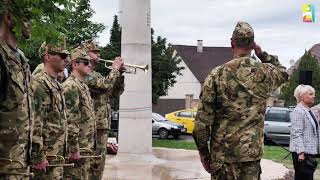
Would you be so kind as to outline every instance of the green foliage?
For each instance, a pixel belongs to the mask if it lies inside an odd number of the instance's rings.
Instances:
[[[41,0],[37,5],[32,7],[33,16],[32,17],[32,34],[30,39],[26,41],[22,41],[19,46],[30,60],[29,62],[32,72],[38,64],[43,61],[38,57],[38,49],[45,40],[48,43],[55,43],[63,35],[66,39],[67,43],[67,47],[69,50],[80,44],[83,41],[96,38],[101,31],[106,27],[99,23],[95,23],[90,20],[94,13],[90,6],[90,0]]]
[[[151,31],[152,37],[151,41],[152,43],[152,103],[156,104],[160,96],[166,95],[169,87],[173,86],[176,82],[175,80],[178,75],[181,75],[180,71],[185,68],[177,66],[182,61],[175,55],[171,45],[167,43],[167,39],[160,36],[158,36],[155,41],[153,28]],[[121,55],[121,30],[120,26],[118,22],[118,17],[114,15],[113,25],[110,32],[110,40],[109,44],[105,47],[101,49],[101,59],[113,59],[116,57]],[[97,71],[105,75],[106,75],[110,72],[104,67],[104,63],[100,63],[98,67],[97,66]]]
[[[112,60],[116,57],[122,56],[121,55],[121,29],[119,24],[117,15],[115,15],[114,18],[112,27],[110,31],[110,42],[106,46],[102,48],[100,53],[102,59],[107,59]],[[105,67],[104,63],[100,63],[97,68],[97,71],[106,76],[110,71],[109,69],[105,68]]]
[[[90,20],[90,19],[93,15],[95,13],[91,8],[90,4],[90,0],[79,0],[79,1],[75,6],[75,8],[64,11],[64,18],[65,22],[63,26],[64,29],[61,29],[62,32],[64,32],[67,38],[67,42],[71,47],[73,46],[74,47],[79,45],[84,41],[89,39],[93,39],[97,38],[99,33],[103,31],[105,28],[104,24],[99,23],[95,23]]]
[[[315,89],[316,93],[316,98],[315,102],[317,105],[320,101],[320,67],[319,63],[317,59],[313,57],[311,53],[306,51],[304,55],[301,58],[298,68],[294,70],[288,82],[282,87],[280,97],[281,99],[285,100],[285,105],[287,106],[296,105],[296,100],[293,95],[295,89],[299,84],[299,72],[302,71],[311,71],[313,72],[312,77],[312,85]]]
[[[176,82],[176,80],[175,80],[178,75],[182,75],[180,71],[184,69],[184,67],[179,67],[178,65],[181,61],[175,53],[174,55],[174,49],[173,49],[171,44],[167,44],[167,39],[160,36],[158,36],[155,41],[154,39],[153,30],[152,31],[152,104],[156,104],[160,96],[168,95],[167,94],[168,88],[173,86]]]

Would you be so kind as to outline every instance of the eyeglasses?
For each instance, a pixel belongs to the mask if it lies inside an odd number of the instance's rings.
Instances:
[[[81,59],[81,60],[76,61],[76,63],[82,63],[86,66],[88,66],[90,63],[90,61],[85,59]]]

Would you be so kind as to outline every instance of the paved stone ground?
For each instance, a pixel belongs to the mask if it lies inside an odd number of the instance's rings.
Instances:
[[[106,162],[103,179],[106,180],[169,180],[210,180],[210,176],[203,168],[199,159],[198,151],[177,149],[157,148],[153,148],[153,154],[145,155],[133,155],[123,154],[115,156],[108,156]],[[263,159],[261,163],[263,172],[261,177],[263,180],[280,179],[288,179],[284,177],[289,174],[289,170],[281,164],[268,160]]]

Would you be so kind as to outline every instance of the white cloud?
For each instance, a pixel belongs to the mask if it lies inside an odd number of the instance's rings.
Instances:
[[[249,22],[255,30],[256,40],[263,48],[271,53],[279,56],[281,62],[288,67],[290,59],[296,60],[303,54],[305,49],[309,49],[313,45],[320,42],[319,24],[320,18],[320,11],[318,7],[320,7],[320,0],[311,1],[316,6],[316,23],[310,24],[302,23],[302,17],[301,6],[305,3],[310,3],[309,1],[295,0],[271,0],[267,1],[257,0],[226,0],[222,1],[214,0],[151,0],[151,22],[156,34],[167,38],[169,43],[176,44],[180,44],[195,45],[197,39],[203,39],[206,46],[229,46],[230,42],[230,38],[236,22],[240,20]],[[118,0],[109,0],[105,1],[99,0],[92,0],[92,6],[96,13],[93,20],[104,23],[108,28],[102,33],[99,39],[102,45],[108,44],[110,27],[112,26],[113,15],[117,14],[118,10]]]

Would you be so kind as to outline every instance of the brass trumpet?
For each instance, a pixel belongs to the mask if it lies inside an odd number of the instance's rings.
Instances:
[[[24,164],[20,161],[10,159],[6,158],[0,158],[0,161],[6,161],[10,163],[15,163],[20,165],[21,167],[19,168],[24,168]]]
[[[17,172],[5,171],[0,171],[0,175],[4,174],[11,175],[20,175],[25,176],[34,177],[34,173],[21,173]],[[0,161],[4,161],[10,163],[16,163],[20,165],[22,167],[20,167],[21,169],[25,167],[24,166],[22,162],[20,161],[10,159],[6,158],[0,158]]]
[[[131,74],[136,74],[136,70],[139,69],[143,70],[146,74],[148,72],[149,66],[150,65],[136,65],[128,64],[124,64],[125,68],[126,66],[126,71],[124,72]],[[115,61],[111,60],[99,59],[99,60],[104,62],[105,63],[105,67],[109,69],[112,69],[112,66],[109,66],[107,65],[108,63],[111,64]]]
[[[93,155],[82,155],[81,154],[80,159],[91,159],[98,158],[102,158],[102,155],[97,155],[99,156]],[[79,148],[80,152],[80,153],[89,154],[93,154],[93,151],[89,148]],[[69,159],[69,157],[66,157],[66,159]]]
[[[0,175],[4,174],[11,175],[18,175],[25,176],[34,177],[34,173],[24,173],[12,172],[0,171]]]
[[[46,166],[48,167],[74,167],[74,163],[66,164],[65,162],[65,158],[63,156],[57,155],[48,155],[45,157],[49,160],[59,160],[60,162],[60,164],[52,164],[54,165],[50,164]]]

